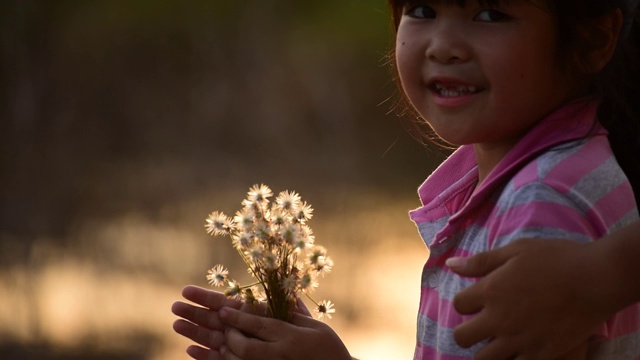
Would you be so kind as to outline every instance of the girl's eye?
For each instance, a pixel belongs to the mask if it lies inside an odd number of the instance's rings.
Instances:
[[[475,16],[474,20],[484,22],[495,22],[504,21],[508,19],[509,17],[508,15],[495,9],[486,9],[482,11],[481,11]]]
[[[430,7],[428,6],[415,6],[409,8],[405,11],[405,15],[406,15],[413,18],[426,19],[432,19],[436,17],[435,11]]]

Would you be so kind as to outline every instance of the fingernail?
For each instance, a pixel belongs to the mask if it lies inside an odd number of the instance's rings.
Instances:
[[[467,263],[467,258],[465,257],[451,257],[446,260],[445,263],[449,268],[457,268],[459,269],[465,267]]]

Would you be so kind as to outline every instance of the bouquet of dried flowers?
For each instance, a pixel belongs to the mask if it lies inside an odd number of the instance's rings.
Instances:
[[[266,300],[268,316],[286,321],[290,320],[298,299],[298,294],[302,293],[313,302],[320,319],[324,317],[331,318],[331,314],[335,312],[331,301],[316,302],[309,294],[318,286],[318,277],[323,276],[331,270],[333,264],[324,247],[315,244],[313,232],[307,224],[313,214],[313,208],[301,199],[297,193],[283,190],[271,203],[272,191],[267,185],[255,185],[249,189],[246,199],[242,201],[243,208],[232,218],[218,211],[211,212],[206,220],[205,229],[212,235],[230,236],[233,245],[248,267],[248,271],[255,279],[255,283],[242,286],[237,282],[229,278],[229,272],[221,265],[216,265],[208,271],[207,280],[212,286],[226,286],[225,295],[251,304]]]

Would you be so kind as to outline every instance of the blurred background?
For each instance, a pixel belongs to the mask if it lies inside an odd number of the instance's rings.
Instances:
[[[393,107],[398,95],[387,57],[393,42],[385,0],[189,0],[51,0],[8,0],[0,2],[0,311],[0,359],[186,359],[186,341],[173,332],[171,306],[186,283],[206,287],[206,270],[221,261],[240,277],[245,273],[228,239],[207,236],[203,226],[207,214],[215,209],[234,214],[251,185],[264,182],[275,191],[295,190],[316,209],[311,223],[318,243],[327,247],[335,262],[334,271],[322,280],[315,298],[336,302],[337,313],[329,323],[339,333],[353,354],[363,360],[412,358],[420,274],[427,252],[406,212],[419,205],[416,188],[446,154],[419,144],[408,135]]]

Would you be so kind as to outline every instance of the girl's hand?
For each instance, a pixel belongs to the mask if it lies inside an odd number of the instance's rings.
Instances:
[[[527,239],[517,241],[504,247],[464,259],[450,259],[447,263],[452,270],[463,276],[487,276],[457,294],[454,300],[455,309],[462,314],[479,314],[455,329],[454,337],[461,346],[468,347],[484,339],[493,339],[486,347],[477,352],[474,359],[479,360],[523,359],[532,360],[542,360],[557,359],[588,339],[595,329],[619,309],[617,304],[608,304],[606,299],[612,297],[612,287],[617,286],[610,262],[601,247],[609,241],[605,240],[587,244],[566,240],[539,240]]]
[[[224,308],[219,311],[219,317],[228,327],[225,333],[226,345],[219,349],[225,360],[295,359],[308,360],[351,360],[348,350],[334,331],[326,324],[295,312],[291,323],[250,314],[230,308]]]
[[[241,309],[243,303],[227,298],[224,294],[206,289],[193,286],[188,286],[183,289],[182,294],[186,299],[203,306],[197,306],[179,301],[175,302],[172,307],[172,312],[183,319],[176,320],[173,325],[173,328],[177,333],[186,337],[203,346],[202,347],[193,345],[187,348],[187,353],[195,359],[206,359],[210,360],[225,359],[217,352],[224,343],[224,326],[219,317],[218,310],[225,306],[230,308]],[[252,310],[248,308],[244,310]]]
[[[172,307],[172,312],[183,319],[176,320],[173,325],[175,332],[192,340],[201,346],[192,345],[187,348],[187,352],[192,358],[200,360],[277,359],[283,358],[298,359],[349,359],[347,350],[332,329],[322,322],[313,320],[303,302],[299,300],[294,317],[294,325],[263,317],[265,312],[264,305],[251,306],[228,298],[222,293],[194,286],[186,286],[182,292],[183,298],[202,306],[176,301]],[[225,335],[225,329],[238,323],[236,327],[246,334],[252,335],[251,330],[245,331],[245,327],[266,325],[263,329],[273,329],[272,338],[285,334],[291,338],[266,343],[264,338],[251,339],[234,329],[229,329]],[[244,353],[243,348],[254,342],[262,344],[270,356],[265,356],[261,350],[249,349]],[[231,314],[226,324],[222,322],[220,312],[222,308],[230,309]],[[325,342],[329,344],[324,352],[318,352],[316,346],[325,347]],[[245,317],[234,315],[235,313],[249,316]],[[230,337],[230,345],[224,346]],[[297,342],[292,348],[291,341]],[[235,356],[234,351],[243,356]],[[346,357],[340,357],[343,351]]]

